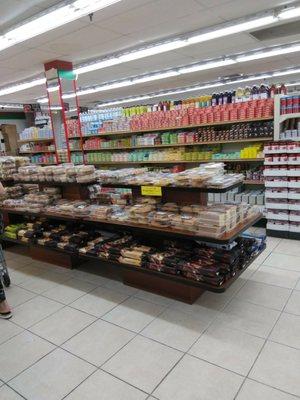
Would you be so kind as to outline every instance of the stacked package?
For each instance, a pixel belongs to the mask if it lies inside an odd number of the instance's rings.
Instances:
[[[2,156],[4,157],[0,157],[0,179],[3,180],[8,180],[13,179],[13,176],[16,172],[19,167],[24,165],[28,165],[30,160],[26,157],[22,157]]]
[[[52,182],[73,183],[71,182],[86,183],[93,182],[96,180],[95,167],[83,165],[75,166],[71,163],[67,163],[59,165],[51,166],[47,166],[43,167],[35,165],[31,165],[19,168],[17,174],[15,170],[13,177],[16,181],[41,182]]]
[[[19,226],[17,232],[18,239],[24,242],[29,242],[52,248],[60,249],[70,252],[78,253],[91,256],[97,254],[95,250],[96,246],[105,242],[118,237],[118,235],[108,232],[95,229],[89,229],[82,225],[76,224],[65,225],[43,219],[38,219],[38,220]]]

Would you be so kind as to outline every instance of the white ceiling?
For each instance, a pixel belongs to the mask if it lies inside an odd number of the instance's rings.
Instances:
[[[206,27],[282,5],[288,1],[275,0],[123,0],[114,5],[95,13],[92,22],[86,17],[3,51],[0,54],[0,86],[4,86],[43,72],[43,62],[59,58],[77,63],[148,42]],[[135,75],[203,60],[237,52],[250,50],[271,45],[287,43],[300,39],[300,23],[298,36],[260,42],[246,32],[196,45],[93,72],[80,75],[78,86],[86,86]],[[187,85],[214,79],[221,76],[239,73],[254,73],[300,65],[300,54],[294,54],[220,68],[186,75],[179,78],[172,78],[140,85],[80,97],[80,103],[84,105],[97,100],[103,101]],[[0,30],[4,30],[17,23],[59,2],[56,0],[0,0]],[[0,101],[17,102],[31,102],[38,97],[46,95],[43,85],[10,95],[0,97]],[[291,79],[298,78],[294,75]]]

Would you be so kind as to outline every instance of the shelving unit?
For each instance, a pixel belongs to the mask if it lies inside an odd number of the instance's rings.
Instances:
[[[85,163],[89,164],[104,165],[120,165],[127,164],[131,165],[152,164],[164,164],[187,163],[207,162],[207,159],[193,160],[181,160],[143,161],[105,161],[105,157],[96,157],[88,156],[92,153],[109,152],[114,152],[136,150],[152,150],[189,148],[197,150],[198,147],[218,145],[230,145],[234,146],[238,144],[257,143],[264,143],[272,140],[273,136],[257,137],[253,137],[233,140],[222,140],[200,141],[181,143],[177,142],[175,143],[149,144],[143,145],[132,143],[132,145],[124,145],[125,143],[114,146],[107,143],[109,147],[100,147],[90,148],[85,145],[86,140],[97,138],[108,139],[110,138],[115,139],[128,138],[147,133],[158,133],[182,131],[188,132],[199,128],[218,127],[240,124],[269,121],[274,119],[270,117],[265,118],[258,118],[239,120],[214,122],[194,125],[188,125],[145,129],[139,130],[129,130],[108,132],[102,132],[90,134],[82,134],[82,136],[73,136],[68,138],[71,153],[82,153],[85,159]],[[237,158],[233,159],[226,158],[212,161],[231,162],[261,162],[263,158],[249,159],[246,160]],[[72,148],[72,144],[70,144],[73,140],[80,140],[82,145],[82,149],[78,149]]]
[[[121,270],[128,271],[132,271],[135,275],[135,273],[139,273],[143,274],[143,279],[145,279],[145,274],[147,279],[152,276],[160,279],[178,283],[179,284],[183,284],[188,287],[192,287],[200,289],[204,291],[210,291],[216,293],[224,293],[231,285],[255,260],[259,255],[259,254],[250,259],[243,269],[238,271],[231,279],[218,287],[213,286],[206,283],[194,281],[181,276],[172,275],[168,275],[165,273],[153,270],[148,269],[143,267],[138,267],[129,264],[115,263],[103,258],[71,253],[60,249],[56,248],[51,250],[61,255],[63,254],[75,257],[83,261],[99,261],[103,263],[109,264],[114,266]],[[3,237],[2,241],[9,243],[16,244],[28,247],[32,247],[34,249],[45,249],[45,246],[38,245],[32,243],[28,244],[16,239],[4,238]],[[185,299],[189,303],[189,297]]]
[[[136,149],[159,148],[181,147],[198,146],[207,146],[220,144],[247,143],[268,142],[273,139],[270,137],[265,137],[263,138],[253,138],[233,140],[224,140],[204,142],[182,143],[167,144],[155,145],[135,146],[113,147],[89,149],[84,149],[85,152],[100,151],[128,150]],[[82,151],[80,150],[70,150],[73,151]]]
[[[87,163],[87,164],[98,165],[132,165],[153,164],[197,164],[201,163],[220,162],[228,163],[235,162],[247,162],[245,163],[252,162],[261,162],[265,159],[263,158],[248,158],[243,159],[239,158],[239,159],[208,159],[189,161],[182,160],[162,161],[137,161],[133,162],[129,161],[103,161]]]
[[[104,227],[108,230],[117,231],[138,233],[142,237],[150,238],[159,242],[163,238],[177,238],[181,240],[194,240],[207,242],[225,246],[233,242],[239,235],[250,227],[261,218],[261,214],[254,214],[244,220],[233,229],[218,237],[214,238],[206,234],[196,233],[175,229],[158,227],[123,221],[109,220],[97,220],[87,217],[77,217],[59,214],[43,213],[37,214],[9,209],[1,209],[6,225],[13,219],[17,217],[21,218],[44,217],[60,221],[78,222],[97,227]],[[98,257],[84,257],[101,262],[101,268],[105,262],[113,265],[120,270],[125,284],[168,296],[185,302],[192,303],[206,290],[214,292],[224,292],[253,260],[249,260],[242,270],[219,287],[196,281],[190,280],[182,276],[174,276],[140,267],[104,260]],[[168,187],[164,188],[162,196],[163,203],[166,196],[179,204],[207,204],[207,192],[223,192],[232,189],[243,183],[239,183],[223,189]],[[75,254],[30,243],[29,246],[31,254],[41,260],[53,260],[57,263],[61,257],[62,265],[70,267],[79,262],[79,255]],[[72,200],[76,198],[87,199],[87,189],[81,184],[61,184],[63,191],[63,197]],[[133,196],[139,195],[136,191],[139,187],[130,186],[133,190]],[[13,243],[24,244],[24,243],[13,239]],[[43,186],[47,186],[48,182],[38,183]],[[125,187],[122,183],[117,187]]]
[[[243,123],[254,122],[269,121],[274,119],[266,116],[266,118],[257,118],[249,119],[226,121],[222,121],[206,123],[194,125],[189,125],[175,126],[156,128],[149,128],[141,130],[121,131],[103,132],[91,135],[82,135],[83,138],[90,137],[101,136],[107,136],[132,135],[142,133],[168,131],[176,130],[191,129],[204,127],[217,126],[229,125]]]
[[[32,143],[36,143],[53,142],[54,140],[54,138],[34,138],[30,139],[18,140],[19,145],[20,144]]]
[[[266,180],[266,190],[267,226],[267,234],[271,236],[295,239],[300,239],[300,223],[298,227],[300,220],[300,193],[293,191],[300,188],[300,182],[295,182],[291,179],[298,176],[296,170],[290,169],[295,163],[290,163],[288,159],[285,161],[264,162],[267,167],[264,173]],[[280,157],[284,159],[291,156],[298,151],[286,151],[286,144],[282,145],[281,142],[277,142],[278,146],[283,146],[282,149],[270,150],[265,148],[265,156]],[[300,165],[298,162],[296,165]]]

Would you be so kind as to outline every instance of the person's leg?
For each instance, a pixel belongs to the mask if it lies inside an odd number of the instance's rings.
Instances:
[[[1,278],[0,281],[0,318],[4,318],[7,319],[11,317],[12,316],[10,308],[7,302],[4,290],[3,284]]]

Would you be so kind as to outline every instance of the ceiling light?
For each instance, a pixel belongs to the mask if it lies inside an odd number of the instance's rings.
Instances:
[[[300,68],[296,69],[292,69],[284,71],[276,71],[271,75],[275,77],[276,76],[282,76],[287,75],[300,73]]]
[[[277,22],[278,18],[273,15],[269,15],[264,17],[255,19],[248,21],[231,25],[223,28],[212,30],[208,32],[200,34],[187,38],[187,42],[190,44],[194,44],[226,36],[233,34],[268,25]]]
[[[295,8],[290,8],[286,10],[281,11],[278,15],[278,18],[281,19],[289,19],[293,18],[298,17],[300,16],[300,7],[293,7]]]
[[[251,76],[246,76],[242,78],[237,80],[219,81],[209,82],[189,87],[179,88],[171,90],[158,92],[159,93],[151,93],[143,95],[139,98],[128,98],[116,100],[107,103],[103,103],[98,105],[99,107],[103,107],[112,105],[116,105],[134,101],[139,99],[140,100],[150,99],[159,97],[163,97],[167,98],[170,96],[175,96],[179,94],[195,91],[203,90],[215,87],[220,87],[225,85],[229,85],[233,86],[238,83],[256,80],[261,80],[266,78],[270,78],[274,76],[272,72],[268,73],[264,73]],[[278,71],[275,72],[277,73],[281,72],[281,75],[288,74],[292,71],[296,71],[297,69],[294,70]],[[300,85],[300,82],[288,83],[287,82],[286,86],[295,86]]]
[[[230,65],[236,63],[236,61],[232,59],[227,59],[223,60],[212,62],[197,64],[181,68],[179,68],[179,73],[183,74],[190,73],[198,71],[216,68],[218,67]]]
[[[150,96],[146,95],[144,96],[142,96],[130,98],[119,100],[109,102],[101,104],[100,104],[96,107],[103,107],[120,104],[131,102],[140,101],[150,99]]]
[[[191,45],[197,43],[203,42],[214,39],[245,31],[274,23],[278,21],[278,17],[275,16],[274,14],[261,16],[247,21],[231,21],[230,26],[217,26],[208,32],[202,32],[198,34],[186,34],[185,37],[179,38],[172,41],[160,44],[152,45],[146,48],[137,49],[130,52],[106,59],[103,59],[87,65],[78,66],[75,70],[76,74],[80,74],[104,68],[122,63],[131,61],[173,50]]]
[[[23,105],[19,104],[0,104],[0,108],[9,109],[23,109]]]
[[[266,58],[284,54],[286,54],[300,51],[300,44],[296,44],[298,45],[287,46],[285,47],[281,47],[269,50],[251,53],[252,54],[240,56],[237,58],[237,62],[244,62],[249,61]]]
[[[284,85],[289,87],[290,86],[299,86],[300,85],[300,81],[299,82],[295,82],[287,83]]]
[[[39,15],[35,18],[17,27],[10,30],[0,37],[0,51],[19,43],[20,43],[39,35],[78,19],[91,13],[109,6],[122,0],[78,0],[74,2],[55,9],[50,9],[50,11],[42,15]]]
[[[59,90],[59,86],[51,86],[53,87],[48,87],[47,90],[49,93],[58,91]]]
[[[46,78],[42,78],[40,79],[36,79],[32,81],[18,84],[2,89],[2,91],[0,88],[0,96],[11,94],[16,92],[20,91],[37,86],[42,85],[46,83]]]
[[[41,104],[45,104],[48,103],[48,98],[40,98],[42,99],[38,99],[37,102]]]
[[[143,49],[133,52],[125,54],[119,57],[118,58],[119,62],[126,62],[135,60],[153,55],[177,49],[186,46],[186,41],[182,40],[176,40],[174,41],[169,42],[162,44],[161,44]]]
[[[168,71],[151,75],[146,76],[138,78],[134,78],[132,82],[134,83],[132,84],[137,84],[142,83],[149,82],[157,80],[164,79],[171,77],[176,76],[180,74],[179,72],[175,70],[170,70],[172,71]]]

